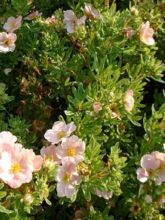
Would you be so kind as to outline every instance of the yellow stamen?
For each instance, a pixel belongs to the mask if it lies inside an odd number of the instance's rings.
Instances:
[[[13,163],[13,164],[11,168],[11,172],[15,174],[19,173],[21,170],[22,169],[19,163],[17,162]]]
[[[58,134],[58,136],[60,139],[64,137],[65,137],[65,132],[64,131],[60,131]]]
[[[67,183],[70,182],[71,178],[71,174],[67,173],[65,173],[65,175],[63,177],[63,181]]]
[[[75,156],[76,154],[76,149],[72,147],[68,149],[67,150],[67,155],[70,156]]]

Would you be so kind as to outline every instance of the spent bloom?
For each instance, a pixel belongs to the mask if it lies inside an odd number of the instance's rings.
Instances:
[[[91,4],[87,4],[86,2],[84,9],[84,13],[88,18],[92,20],[96,19],[100,17],[100,14],[98,10],[94,8]]]
[[[50,143],[55,144],[59,143],[63,138],[70,136],[70,134],[76,130],[76,125],[72,122],[68,124],[66,124],[66,123],[62,121],[58,121],[54,123],[52,129],[47,130],[44,136]]]
[[[16,34],[12,33],[7,34],[6,32],[1,32],[0,35],[0,52],[3,53],[13,52],[15,49],[15,43],[17,39],[17,38]]]
[[[64,12],[64,21],[65,27],[68,33],[73,33],[75,32],[77,27],[84,25],[85,25],[86,17],[87,16],[84,16],[78,19],[72,10],[67,10],[65,11]]]
[[[0,179],[10,186],[12,188],[17,188],[21,186],[21,185],[25,183],[29,183],[32,179],[32,173],[40,170],[41,169],[43,160],[41,156],[37,155],[32,151],[34,150],[24,149],[22,145],[18,143],[16,143],[17,138],[9,132],[4,131],[0,133]]]
[[[7,21],[4,25],[3,27],[5,31],[6,29],[6,31],[11,33],[20,28],[22,24],[22,16],[18,16],[17,18],[11,17],[9,17]]]
[[[163,182],[165,182],[165,153],[161,153],[161,152],[156,151],[149,154],[144,155],[141,159],[141,168],[138,168],[136,174],[137,172],[137,177],[140,182],[146,182],[150,177],[154,180],[156,184],[160,185]]]
[[[148,20],[147,22],[142,24],[140,31],[140,40],[145,44],[150,46],[155,44],[155,41],[153,37],[154,31],[151,27],[150,29],[150,23]]]
[[[107,200],[110,200],[108,199],[112,198],[113,194],[112,192],[105,191],[101,191],[97,189],[96,188],[95,193],[98,197],[101,197]]]
[[[38,12],[40,11],[37,10],[32,12],[23,19],[25,20],[32,20],[42,15],[43,14]]]
[[[62,165],[62,166],[59,167],[58,172],[56,176],[57,186],[57,194],[59,197],[63,197],[72,198],[72,197],[76,192],[77,191],[76,186],[79,185],[80,181],[80,177],[77,171],[76,164],[73,162],[66,160],[65,160]]]
[[[93,104],[93,108],[94,112],[98,113],[99,112],[102,110],[102,104],[99,102],[95,101]]]
[[[84,160],[85,144],[82,140],[77,137],[77,136],[74,135],[63,139],[61,145],[58,146],[57,149],[56,153],[58,158],[62,160],[62,161],[66,159],[75,161],[75,163],[78,163]]]
[[[135,102],[133,95],[133,90],[128,90],[125,95],[124,98],[124,105],[125,109],[127,112],[131,112],[134,106],[134,102]]]

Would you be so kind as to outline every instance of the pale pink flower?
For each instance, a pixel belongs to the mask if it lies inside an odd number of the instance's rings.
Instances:
[[[70,134],[76,130],[76,125],[72,122],[68,124],[64,123],[66,122],[60,121],[58,121],[54,123],[52,129],[47,130],[44,136],[45,138],[46,139],[53,144],[57,144],[58,143],[64,138],[70,136]]]
[[[84,160],[85,144],[82,140],[77,137],[78,136],[73,135],[73,136],[66,138],[63,139],[61,145],[58,146],[56,151],[57,157],[63,161],[67,159],[69,159],[75,161],[75,163],[78,163]]]
[[[133,90],[128,90],[125,95],[124,98],[124,105],[125,109],[127,112],[131,112],[134,106],[134,102],[135,102],[133,95]]]
[[[20,28],[22,24],[22,16],[18,16],[17,18],[11,17],[9,17],[7,21],[4,25],[3,27],[5,31],[6,29],[6,31],[11,33]]]
[[[70,161],[66,160],[65,161],[62,166],[59,167],[58,172],[56,176],[57,186],[57,193],[58,197],[64,197],[64,196],[68,198],[72,198],[72,197],[77,191],[76,186],[80,184],[80,178],[76,168],[76,164]]]
[[[42,168],[43,160],[42,156],[38,155],[35,155],[35,154],[32,149],[24,149],[22,150],[24,154],[25,154],[28,161],[29,165],[31,164],[33,172],[37,172]]]
[[[144,169],[142,168],[138,168],[136,172],[137,176],[137,178],[139,181],[143,183],[147,181],[149,177],[149,173]]]
[[[107,200],[111,199],[113,195],[113,193],[108,191],[101,191],[97,189],[96,188],[95,192],[98,197],[101,197]]]
[[[12,33],[6,34],[8,33],[2,32],[0,34],[0,53],[4,53],[13,52],[15,49],[15,43],[17,38],[16,34]]]
[[[141,159],[141,166],[142,168],[148,170],[146,171],[153,170],[154,170],[158,168],[160,164],[160,161],[158,160],[156,160],[155,156],[150,154],[148,154],[144,155]]]
[[[93,108],[94,112],[98,113],[99,112],[102,110],[102,106],[100,102],[95,101],[93,104]]]
[[[23,183],[29,183],[32,179],[32,169],[31,165],[29,165],[26,155],[24,153],[23,155],[21,151],[14,150],[16,151],[13,153],[4,151],[1,155],[0,164],[0,179],[10,186],[12,188],[16,188],[20,187]]]
[[[85,3],[87,4],[85,4],[84,12],[87,17],[92,20],[96,19],[100,17],[100,15],[99,11],[92,6],[92,4]]]
[[[155,41],[153,37],[154,31],[151,27],[150,29],[150,23],[148,20],[147,22],[142,24],[140,31],[140,40],[145,44],[151,46],[149,45],[154,45],[155,43]]]
[[[65,27],[68,33],[74,33],[76,31],[77,27],[84,25],[85,25],[86,17],[87,16],[84,16],[78,19],[72,10],[66,10],[68,11],[64,11],[64,21]]]
[[[57,151],[56,153],[57,149],[57,147],[55,145],[51,145],[47,147],[43,147],[40,152],[42,156],[46,158],[47,159],[53,160],[56,164],[61,164],[61,160],[57,157]]]
[[[38,12],[40,11],[34,11],[32,12],[27,16],[23,19],[25,20],[32,20],[42,15],[43,14]]]

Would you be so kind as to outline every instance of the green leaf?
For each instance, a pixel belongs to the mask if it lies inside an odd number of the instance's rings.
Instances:
[[[9,214],[13,212],[13,211],[6,209],[4,206],[0,205],[0,212],[3,213]]]

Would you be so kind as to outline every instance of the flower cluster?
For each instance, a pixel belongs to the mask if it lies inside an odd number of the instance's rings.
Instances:
[[[60,121],[56,121],[53,126],[52,129],[47,130],[44,136],[50,143],[51,141],[51,145],[47,147],[43,147],[41,150],[41,155],[44,156],[45,160],[53,160],[58,166],[58,170],[55,179],[57,182],[57,196],[62,197],[67,196],[65,197],[70,198],[75,194],[77,189],[76,186],[80,184],[81,179],[78,172],[77,167],[78,164],[84,160],[85,144],[81,139],[75,135],[70,136],[72,132],[76,131],[76,127],[73,122],[66,124],[67,123]]]
[[[157,152],[159,151],[155,151],[150,154],[148,154],[144,155],[141,159],[141,168],[138,168],[136,172],[137,173],[137,177],[139,181],[144,183],[145,182],[149,179],[150,179],[154,180],[157,185],[159,185],[163,183],[161,182],[165,182],[165,153]]]
[[[12,33],[21,27],[22,21],[22,16],[18,16],[17,18],[11,17],[10,16],[5,24],[4,23],[3,29],[7,31],[5,32],[1,32],[0,35],[0,52],[2,53],[13,52],[15,49],[15,43],[17,39],[17,37],[15,33]],[[9,33],[6,33],[7,32]]]
[[[16,143],[17,139],[16,136],[12,135],[13,134],[7,131],[4,131],[0,133],[0,179],[7,184],[12,188],[17,188],[21,186],[21,185],[25,183],[29,183],[32,179],[32,173],[40,170],[42,166],[43,160],[41,156],[37,155],[33,152],[33,150],[23,148],[22,144]]]

